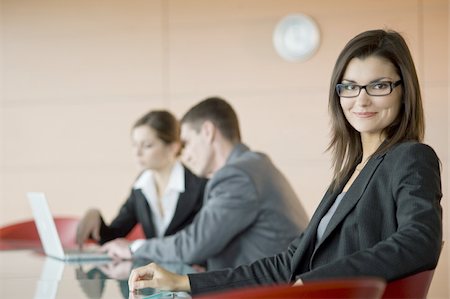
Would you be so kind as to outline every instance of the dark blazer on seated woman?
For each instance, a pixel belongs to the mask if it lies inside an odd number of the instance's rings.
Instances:
[[[100,243],[102,244],[114,239],[124,237],[133,229],[136,224],[140,223],[147,239],[157,237],[156,230],[154,224],[151,209],[148,202],[141,189],[137,189],[133,188],[128,199],[121,207],[119,213],[109,226],[102,220],[100,231]],[[203,204],[203,199],[204,189],[208,179],[196,177],[189,169],[183,165],[185,182],[185,191],[179,195],[178,201],[174,215],[164,234],[166,236],[171,235],[182,229],[191,223],[197,213],[201,208]]]
[[[317,231],[319,223],[342,191],[348,178],[334,191],[328,190],[303,234],[292,242],[286,251],[272,257],[266,258],[249,265],[245,265],[234,269],[195,274],[189,274],[192,294],[215,291],[252,285],[287,283],[300,279],[304,282],[320,279],[362,276],[378,276],[390,281],[418,272],[436,267],[442,243],[442,224],[440,162],[432,148],[417,142],[404,142],[395,146],[383,154],[373,155],[346,193],[330,221],[320,241],[316,241]]]

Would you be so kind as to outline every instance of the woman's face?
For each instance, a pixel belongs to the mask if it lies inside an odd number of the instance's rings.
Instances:
[[[139,166],[143,169],[158,170],[166,168],[176,159],[177,153],[179,147],[178,143],[166,144],[163,140],[159,139],[155,130],[148,126],[143,125],[137,127],[132,130],[132,140],[133,152]]]
[[[374,96],[368,95],[366,90],[361,88],[360,93],[357,97],[348,98],[340,97],[340,103],[347,120],[355,130],[361,133],[361,137],[368,137],[372,136],[384,139],[382,135],[382,130],[388,126],[395,120],[399,113],[402,99],[402,84],[392,89],[390,94],[382,96]],[[341,83],[348,84],[354,84],[364,86],[368,84],[380,82],[397,82],[400,78],[393,64],[389,61],[383,58],[375,56],[370,56],[362,59],[358,58],[353,58],[349,63],[346,69]],[[379,85],[374,84],[372,91],[376,92]]]

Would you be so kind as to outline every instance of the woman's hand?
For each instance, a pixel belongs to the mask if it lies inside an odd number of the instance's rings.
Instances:
[[[90,238],[90,236],[97,241],[101,240],[100,239],[101,213],[96,209],[89,209],[79,223],[77,229],[76,240],[77,244],[81,247],[86,240]]]
[[[174,273],[168,271],[158,265],[154,263],[151,263],[146,266],[134,269],[131,273],[128,281],[129,287],[130,292],[134,292],[140,289],[147,288],[153,288],[162,290],[175,291],[184,291],[189,292],[191,288],[190,289],[190,284],[189,279],[187,275],[181,275]]]
[[[105,252],[113,259],[118,260],[116,259],[123,260],[129,260],[132,258],[132,254],[129,246],[130,246],[131,242],[124,238],[118,238],[108,242],[101,246],[100,251]]]
[[[299,279],[292,285],[294,286],[298,286],[303,285],[303,281],[300,279]]]
[[[120,262],[114,261],[116,262],[111,262],[106,264],[102,264],[98,266],[98,269],[109,278],[111,278],[117,280],[125,280],[129,277],[132,266],[132,262],[130,261],[118,261]]]

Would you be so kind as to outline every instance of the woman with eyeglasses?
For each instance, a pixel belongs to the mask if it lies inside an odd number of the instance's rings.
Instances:
[[[131,259],[131,250],[137,250],[144,240],[137,240],[132,243],[123,239],[133,228],[137,223],[141,225],[146,238],[151,238],[167,236],[175,233],[191,223],[197,213],[202,208],[204,190],[207,180],[196,176],[180,162],[178,157],[181,149],[179,122],[168,110],[153,110],[140,117],[132,127],[131,136],[134,156],[141,172],[135,181],[129,196],[120,209],[118,214],[108,225],[104,220],[99,210],[94,208],[88,210],[79,223],[77,233],[77,243],[81,246],[89,237],[104,245],[102,249],[114,258],[122,248],[109,241],[116,239],[116,242],[121,242],[130,246],[124,246]]]
[[[424,135],[424,119],[420,89],[414,64],[409,49],[401,35],[393,31],[375,30],[364,32],[351,39],[338,57],[332,75],[329,96],[329,108],[332,121],[332,136],[329,148],[333,154],[334,177],[329,187],[304,233],[291,243],[285,252],[233,269],[185,275],[171,274],[154,263],[132,271],[128,284],[131,291],[146,287],[190,291],[194,294],[222,291],[226,289],[268,284],[290,283],[301,284],[324,279],[365,276],[375,276],[390,281],[436,267],[440,253],[442,238],[442,225],[440,161],[432,148],[422,143]]]

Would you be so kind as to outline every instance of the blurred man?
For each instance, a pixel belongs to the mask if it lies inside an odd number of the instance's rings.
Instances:
[[[291,241],[301,233],[307,224],[308,218],[290,184],[265,154],[253,152],[241,142],[239,125],[235,110],[222,98],[208,98],[191,108],[181,120],[181,138],[185,145],[183,152],[184,163],[197,175],[210,178],[205,190],[205,200],[204,205],[191,224],[172,236],[138,241],[132,244],[129,251],[126,240],[118,240],[105,244],[103,248],[111,254],[123,258],[146,258],[159,262],[181,262],[191,264],[202,263],[206,260],[208,270],[232,267],[252,262],[260,258],[276,254],[286,248]]]

